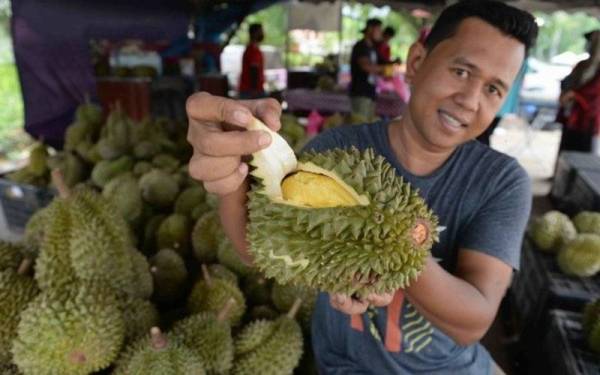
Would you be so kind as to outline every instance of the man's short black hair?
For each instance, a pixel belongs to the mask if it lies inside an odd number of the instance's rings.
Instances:
[[[254,35],[257,32],[262,29],[262,24],[260,23],[253,23],[249,25],[249,29],[248,30],[250,35]]]
[[[394,28],[390,26],[388,26],[383,30],[383,34],[384,36],[388,36],[391,38],[393,38],[395,36],[396,32]]]
[[[363,33],[364,33],[371,27],[381,27],[382,25],[382,21],[379,19],[375,18],[371,18],[367,20],[365,26],[361,31]]]
[[[438,18],[425,41],[425,47],[430,51],[437,45],[444,40],[452,37],[455,33],[460,23],[467,18],[475,17],[480,19],[493,26],[503,33],[516,39],[522,43],[525,47],[526,55],[535,42],[538,32],[538,27],[533,16],[527,12],[505,4],[499,1],[483,0],[465,0],[459,2],[444,9]]]

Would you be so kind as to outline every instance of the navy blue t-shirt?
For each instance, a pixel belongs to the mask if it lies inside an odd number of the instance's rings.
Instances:
[[[428,176],[415,176],[405,169],[397,159],[390,145],[387,121],[373,124],[340,127],[327,131],[315,138],[304,149],[322,151],[334,148],[347,148],[354,146],[361,150],[372,148],[386,159],[421,195],[439,218],[440,225],[447,228],[441,232],[439,241],[432,249],[432,254],[448,272],[453,273],[456,267],[458,250],[464,248],[480,251],[501,260],[517,270],[519,266],[521,242],[530,211],[532,198],[529,177],[516,160],[475,141],[461,145],[441,167]],[[400,350],[391,352],[384,346],[387,317],[387,308],[376,309],[373,314],[363,314],[364,331],[352,328],[350,316],[331,308],[327,294],[321,293],[318,298],[313,318],[312,330],[313,346],[321,375],[390,374],[472,374],[483,375],[491,373],[491,357],[481,344],[462,346],[430,323],[405,299],[402,303],[397,324],[400,330]]]

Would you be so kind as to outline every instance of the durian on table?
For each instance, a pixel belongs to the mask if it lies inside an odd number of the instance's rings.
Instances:
[[[302,285],[328,292],[339,292],[360,297],[372,293],[388,292],[408,286],[420,273],[433,243],[438,239],[437,218],[414,189],[399,176],[388,162],[371,149],[360,151],[356,148],[336,149],[320,153],[306,151],[298,159],[283,138],[255,119],[250,129],[268,132],[273,140],[269,147],[254,154],[251,164],[254,168],[252,175],[258,180],[249,193],[249,220],[247,235],[255,263],[266,276],[284,284]]]

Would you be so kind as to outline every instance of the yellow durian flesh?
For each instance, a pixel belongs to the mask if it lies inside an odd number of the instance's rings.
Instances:
[[[358,204],[355,198],[336,181],[332,178],[321,174],[300,171],[287,176],[282,183],[283,200],[299,205],[320,208],[326,207],[347,206],[353,206]]]

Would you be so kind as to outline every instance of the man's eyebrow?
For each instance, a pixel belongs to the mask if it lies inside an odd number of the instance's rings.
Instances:
[[[455,64],[462,65],[467,67],[472,70],[476,72],[480,72],[480,68],[475,64],[471,62],[467,59],[459,56],[459,57],[454,58],[452,62]],[[501,79],[495,76],[492,80],[496,85],[500,86],[503,90],[508,91],[508,84],[506,83]]]

